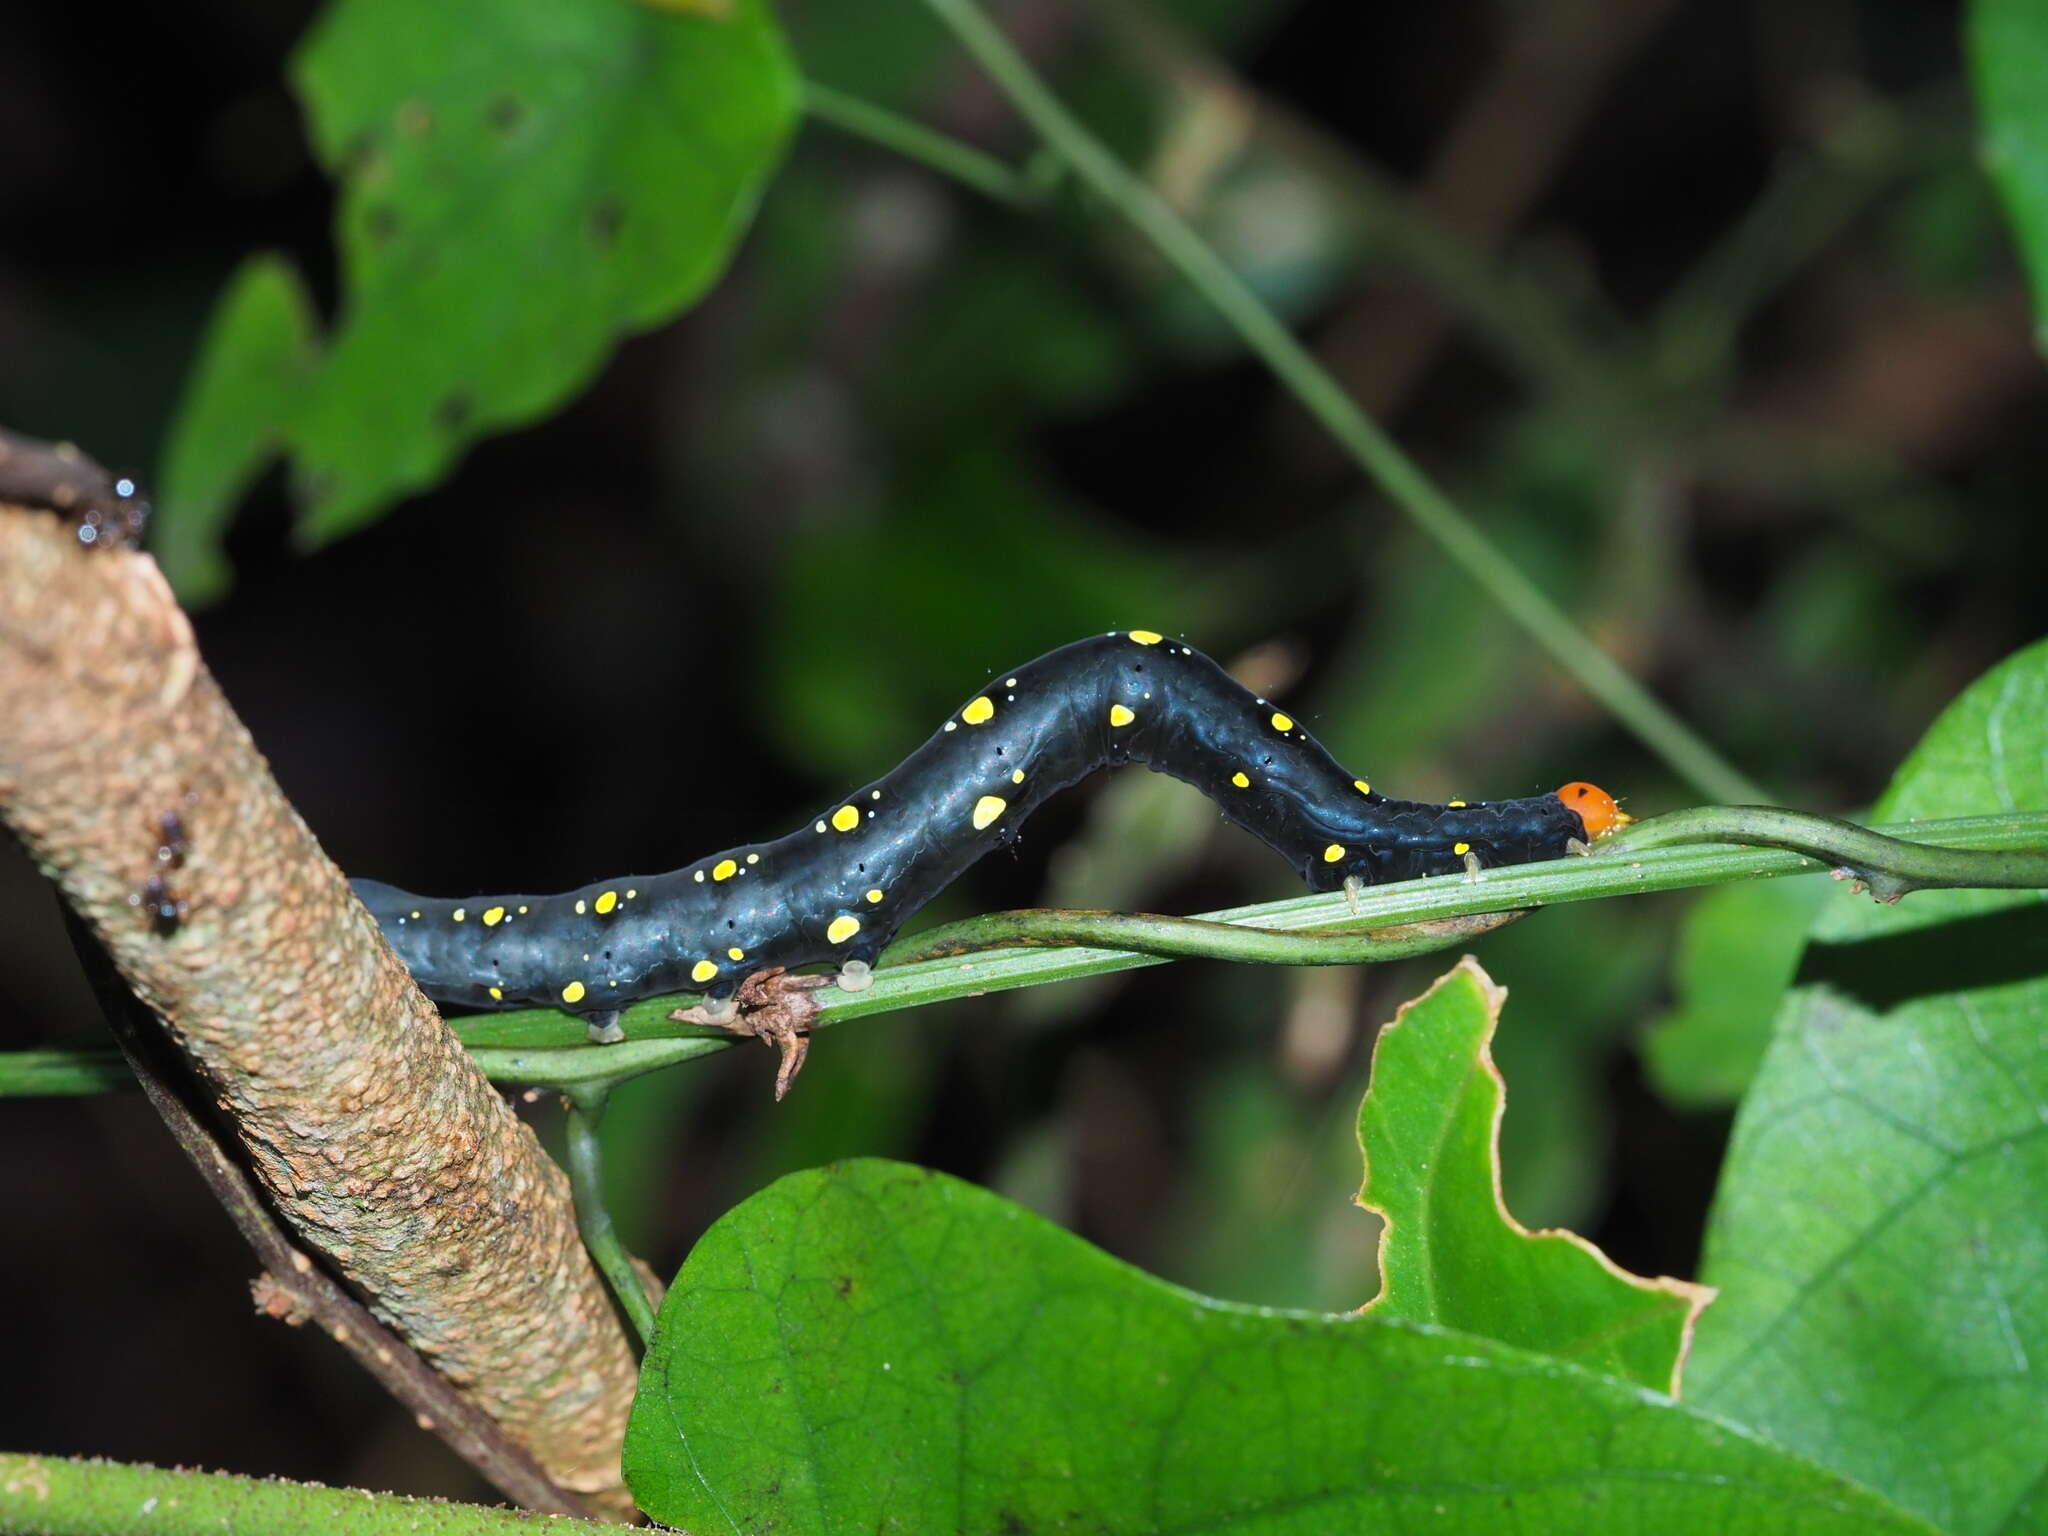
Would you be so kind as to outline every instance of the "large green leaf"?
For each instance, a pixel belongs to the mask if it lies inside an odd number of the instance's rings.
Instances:
[[[699,1243],[665,1300],[628,1432],[625,1469],[637,1501],[658,1520],[700,1531],[1004,1533],[1025,1531],[1301,1533],[1365,1529],[1517,1532],[1761,1531],[1799,1533],[1927,1530],[1863,1489],[1653,1391],[1548,1356],[1423,1322],[1263,1310],[1215,1302],[1141,1274],[1000,1197],[929,1171],[870,1159],[789,1176],[726,1215]],[[1418,1049],[1399,1051],[1400,1069],[1433,1078],[1421,1032],[1404,1025]]]
[[[1469,956],[1422,996],[1404,1006],[1376,1043],[1371,1084],[1360,1113],[1359,1134],[1368,1173],[1358,1200],[1385,1220],[1381,1249],[1382,1293],[1368,1309],[1373,1315],[1441,1325],[1495,1339],[1676,1395],[1691,1327],[1712,1293],[1679,1280],[1643,1280],[1621,1270],[1584,1239],[1565,1231],[1530,1232],[1514,1221],[1501,1200],[1497,1142],[1506,1097],[1489,1048],[1505,994]]]
[[[1971,75],[1985,129],[1983,159],[2006,204],[2032,284],[2039,338],[2048,330],[2048,232],[2048,90],[2048,10],[2036,0],[1972,0],[1965,32]]]
[[[2048,1048],[2048,911],[2041,892],[1918,892],[1896,907],[1878,907],[1841,889],[1820,908],[1796,985],[1778,1014],[1773,1043],[1740,1114],[1709,1235],[1706,1274],[1722,1295],[1701,1326],[1690,1381],[1696,1400],[1864,1481],[1957,1533],[2048,1529]],[[1876,820],[2048,808],[2048,641],[2017,654],[1975,683],[1933,726],[1873,813]]]
[[[703,293],[723,270],[797,118],[797,75],[764,0],[681,8],[618,0],[334,0],[296,58],[295,71],[319,157],[344,183],[337,228],[344,278],[341,314],[323,362],[293,409],[286,433],[305,510],[301,532],[317,543],[357,528],[398,497],[434,482],[474,440],[547,414],[590,380],[621,335],[666,321]],[[182,437],[171,445],[174,460],[193,451]],[[216,357],[216,373],[241,365]]]
[[[788,1177],[728,1214],[701,1240],[665,1301],[628,1433],[625,1470],[637,1501],[656,1519],[702,1532],[1156,1532],[1311,1533],[1362,1530],[1819,1533],[1924,1530],[1862,1489],[1658,1394],[1492,1341],[1412,1323],[1258,1310],[1211,1301],[1139,1273],[1018,1207],[965,1183],[901,1164],[864,1160]]]
[[[431,482],[475,437],[541,416],[590,379],[621,333],[662,322],[704,291],[722,270],[796,118],[795,71],[763,0],[735,0],[715,16],[659,9],[630,0],[337,0],[299,54],[295,70],[322,160],[347,180],[338,227],[347,285],[343,314],[317,393],[293,434],[312,536],[322,540],[350,530],[397,495]]]

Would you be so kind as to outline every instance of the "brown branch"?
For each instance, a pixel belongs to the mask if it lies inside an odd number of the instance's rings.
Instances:
[[[130,991],[91,932],[67,909],[67,927],[107,1022],[137,1082],[195,1169],[267,1270],[250,1287],[260,1312],[295,1327],[311,1319],[407,1408],[421,1427],[435,1433],[509,1498],[531,1510],[576,1516],[591,1515],[583,1502],[554,1485],[525,1449],[365,1308],[288,1236],[200,1103],[190,1073],[166,1040],[156,1019]]]
[[[51,444],[0,428],[0,501],[52,509],[68,519],[82,544],[114,547],[138,545],[150,510],[132,478],[111,473],[71,444]]]
[[[606,1293],[579,1242],[566,1180],[441,1023],[283,797],[245,731],[200,662],[190,629],[152,559],[129,550],[91,551],[49,514],[0,505],[0,814],[103,945],[132,990],[162,1020],[214,1105],[233,1127],[248,1167],[294,1240],[329,1264],[383,1321],[534,1457],[552,1481],[609,1514],[627,1510],[619,1453],[635,1383],[634,1361]],[[165,846],[175,844],[183,863],[166,871]]]

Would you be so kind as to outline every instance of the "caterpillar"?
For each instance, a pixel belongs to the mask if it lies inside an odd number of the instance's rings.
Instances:
[[[1151,630],[1126,630],[1079,640],[995,677],[903,762],[783,838],[727,849],[665,874],[606,879],[563,894],[430,899],[365,879],[353,887],[424,991],[436,1001],[486,1010],[548,1004],[586,1017],[594,1039],[618,1039],[617,1011],[639,998],[692,989],[727,1007],[740,983],[759,970],[831,963],[841,988],[865,988],[874,962],[903,923],[984,854],[1010,841],[1043,800],[1101,768],[1135,762],[1188,782],[1292,864],[1310,889],[1320,891],[1560,857],[1627,822],[1612,795],[1583,781],[1528,799],[1438,804],[1391,799],[1345,770],[1282,708],[1245,690],[1208,656]]]

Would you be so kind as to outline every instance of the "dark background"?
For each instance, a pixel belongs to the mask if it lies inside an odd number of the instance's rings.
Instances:
[[[342,867],[434,893],[557,888],[781,831],[902,755],[989,673],[1091,630],[1151,625],[1240,665],[1375,782],[1413,796],[1518,795],[1592,777],[1647,814],[1697,799],[1555,670],[1377,496],[1118,224],[1067,199],[1022,217],[821,127],[806,127],[727,280],[691,315],[625,344],[596,384],[553,420],[479,446],[446,483],[314,558],[294,552],[282,475],[263,481],[232,536],[237,586],[196,618],[204,653],[300,810]],[[997,11],[1066,92],[1170,192],[1527,571],[1779,801],[1836,811],[1866,804],[1947,697],[2043,626],[2042,387],[2022,285],[1975,156],[1953,6],[1908,0],[1390,5],[1193,0],[1157,10],[1030,0]],[[897,1016],[823,1036],[792,1099],[772,1108],[767,1053],[740,1049],[623,1092],[608,1129],[620,1217],[635,1248],[668,1273],[717,1214],[782,1171],[852,1154],[907,1156],[995,1186],[1165,1277],[1239,1300],[1344,1309],[1372,1295],[1371,1226],[1349,1203],[1370,1031],[1443,966],[1283,974],[1195,964]],[[0,55],[0,421],[149,473],[219,284],[252,249],[287,251],[332,311],[331,188],[309,161],[283,65],[312,8],[218,1],[164,11],[23,10]],[[469,1475],[327,1345],[252,1315],[249,1258],[139,1098],[0,1103],[2,1445],[469,1495]],[[1691,1274],[1728,1117],[1666,1102],[1637,1051],[1665,1007],[1679,897],[1545,913],[1480,950],[1513,994],[1498,1051],[1509,1080],[1507,1196],[1527,1223],[1570,1221],[1636,1270]],[[1182,787],[1137,774],[1074,791],[951,893],[934,916],[1045,902],[1186,911],[1285,894],[1287,875]],[[1019,158],[1026,145],[999,102],[916,8],[811,2],[785,11],[807,71]],[[42,882],[11,847],[0,851],[0,1045],[95,1044],[103,1037]],[[1397,255],[1416,217],[1474,256],[1486,294],[1447,300]],[[1530,360],[1548,316],[1561,319],[1565,365]]]

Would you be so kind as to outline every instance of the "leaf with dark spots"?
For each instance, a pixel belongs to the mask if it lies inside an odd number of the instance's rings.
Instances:
[[[553,0],[334,0],[301,49],[294,68],[318,155],[343,184],[336,224],[344,292],[324,358],[254,416],[292,458],[304,540],[317,545],[366,524],[395,501],[443,477],[472,442],[546,415],[588,384],[623,336],[670,321],[720,277],[785,146],[799,109],[795,71],[765,0],[738,0],[720,18],[615,0],[562,5]],[[274,367],[275,331],[247,337],[224,302],[195,391],[208,380]],[[219,586],[223,509],[194,520],[193,564]],[[168,457],[189,464],[197,457],[179,434],[205,413],[189,397]],[[299,340],[316,356],[310,323]]]

